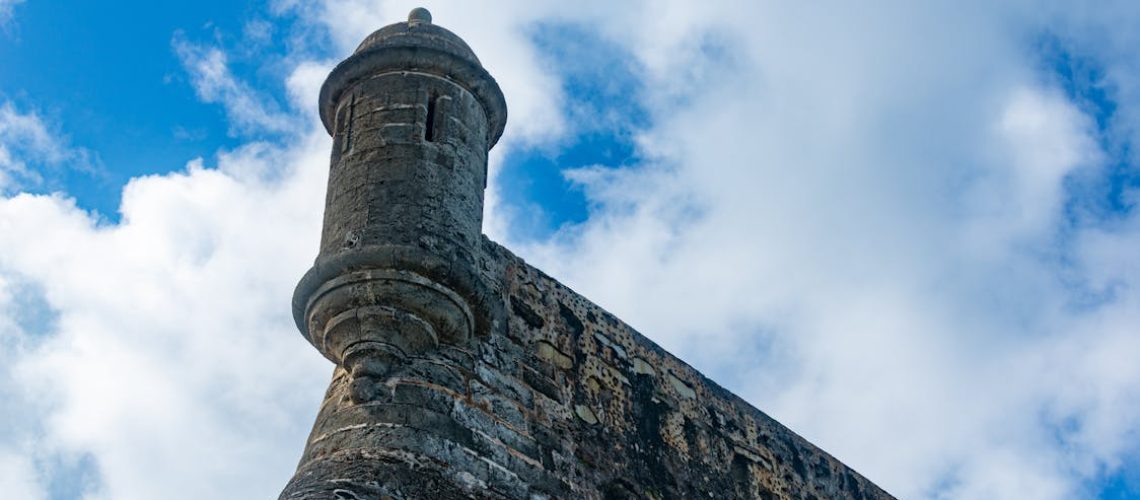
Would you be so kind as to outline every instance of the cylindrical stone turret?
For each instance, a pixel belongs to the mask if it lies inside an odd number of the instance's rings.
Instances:
[[[294,314],[303,333],[329,359],[341,365],[356,348],[378,348],[400,354],[427,349],[441,341],[459,342],[471,336],[489,317],[479,310],[480,294],[474,274],[475,256],[480,244],[484,189],[487,176],[487,153],[502,133],[507,110],[501,90],[464,41],[444,28],[432,24],[426,9],[415,9],[407,22],[389,25],[368,36],[354,53],[331,72],[320,92],[320,116],[334,139],[321,244],[316,266],[301,280],[294,298]],[[360,332],[366,322],[373,331],[376,322],[389,323],[399,331]]]
[[[300,281],[293,298],[293,314],[302,333],[326,357],[338,365],[337,376],[345,390],[344,406],[323,409],[297,474],[281,498],[337,498],[325,487],[338,473],[329,458],[328,441],[315,445],[318,430],[339,421],[354,406],[373,404],[382,384],[415,358],[444,345],[461,346],[499,324],[501,305],[491,299],[477,272],[488,152],[503,132],[507,110],[501,90],[464,41],[450,31],[432,24],[426,9],[414,9],[406,22],[389,25],[368,36],[353,54],[333,69],[321,89],[319,106],[322,123],[334,138],[320,251],[314,265]],[[358,447],[364,456],[371,445],[361,439],[336,449]],[[352,414],[351,425],[370,425],[370,417]]]
[[[486,179],[487,152],[503,131],[507,109],[500,89],[464,41],[446,29],[433,25],[426,10],[418,9],[407,22],[386,26],[366,38],[353,55],[333,69],[320,94],[320,114],[334,141],[321,253],[322,258],[361,246],[381,244],[418,247],[446,257],[467,260],[480,235],[483,197]]]

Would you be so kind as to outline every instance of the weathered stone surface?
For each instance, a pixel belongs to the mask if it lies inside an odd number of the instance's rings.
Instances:
[[[546,498],[624,499],[719,498],[891,498],[881,489],[677,359],[611,315],[480,234],[487,151],[501,132],[506,111],[497,86],[459,37],[430,24],[430,14],[417,9],[408,22],[380,29],[333,73],[322,92],[322,109],[334,142],[324,233],[316,265],[302,280],[294,300],[295,317],[306,338],[337,366],[296,474],[282,494],[281,499]]]

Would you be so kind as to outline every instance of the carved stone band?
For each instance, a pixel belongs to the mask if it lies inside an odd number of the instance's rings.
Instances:
[[[310,342],[329,360],[352,369],[344,363],[356,352],[384,351],[387,357],[396,358],[426,352],[442,343],[461,344],[473,335],[475,322],[473,314],[465,300],[452,290],[418,274],[406,270],[384,269],[368,269],[340,275],[324,283],[313,292],[306,305],[305,314]]]

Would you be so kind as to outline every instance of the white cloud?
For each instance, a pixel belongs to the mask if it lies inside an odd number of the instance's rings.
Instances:
[[[38,186],[44,182],[43,170],[35,167],[56,166],[66,162],[79,169],[89,169],[86,151],[70,147],[65,139],[53,133],[36,112],[21,112],[11,101],[5,101],[0,107],[0,193],[8,192]]]
[[[50,402],[40,429],[29,423],[10,432],[34,437],[44,432],[44,446],[65,454],[88,453],[94,457],[102,483],[96,492],[99,498],[151,498],[175,494],[187,498],[272,497],[288,479],[326,383],[327,365],[296,333],[288,308],[290,289],[315,254],[329,141],[315,130],[288,150],[255,144],[220,155],[215,168],[206,169],[198,159],[181,172],[135,179],[124,189],[121,223],[102,227],[65,197],[19,195],[0,201],[0,233],[18,236],[22,244],[5,243],[0,250],[0,275],[16,276],[40,286],[45,302],[58,313],[52,335],[35,343],[34,349],[8,360],[11,382]]]
[[[1064,97],[1055,92],[1021,88],[1011,92],[996,124],[996,138],[1005,149],[999,151],[996,166],[980,174],[984,179],[973,183],[973,191],[967,194],[967,200],[973,206],[974,214],[990,237],[980,236],[979,240],[994,240],[993,235],[1003,235],[1010,238],[1032,234],[1040,237],[1042,231],[1055,230],[1065,194],[1063,180],[1077,168],[1099,165],[1104,161],[1096,141],[1091,121]],[[1005,244],[1004,239],[998,238],[996,243]]]
[[[1096,87],[1116,96],[1120,102],[1133,103],[1140,101],[1140,79],[1135,76],[1140,73],[1140,58],[1136,58],[1136,48],[1140,43],[1140,32],[1132,28],[1140,22],[1140,11],[1133,2],[1126,0],[1112,0],[1095,4],[1086,5],[1082,4],[1070,5],[1060,2],[1042,10],[1051,17],[1053,32],[1064,41],[1071,42],[1072,56],[1077,58],[1090,57],[1103,67],[1093,67]],[[1127,141],[1133,144],[1140,142],[1140,107],[1128,105],[1116,108],[1110,118],[1113,128],[1109,132],[1109,140],[1119,146]],[[1133,165],[1140,163],[1140,152],[1133,148],[1126,153]]]
[[[1139,351],[1140,217],[1123,213],[1109,220],[1067,214],[1072,176],[1102,176],[1111,152],[1083,103],[1073,102],[1042,70],[1031,41],[1045,31],[1102,63],[1119,110],[1106,133],[1119,142],[1134,136],[1140,104],[1134,35],[1121,20],[1136,16],[1127,3],[1104,7],[899,2],[895,5],[802,4],[771,6],[676,2],[514,2],[496,6],[461,1],[431,4],[436,22],[464,36],[504,88],[512,114],[496,163],[512,148],[552,144],[581,127],[564,112],[574,105],[529,35],[543,23],[577,23],[634,55],[652,125],[636,137],[643,165],[618,170],[599,165],[566,173],[585,190],[593,208],[586,223],[567,227],[548,241],[514,241],[500,192],[490,190],[487,232],[573,286],[902,498],[1069,498],[1091,495],[1085,484],[1113,471],[1135,448],[1140,427],[1140,372],[1133,361]],[[233,78],[222,51],[174,41],[203,101],[222,103],[235,130],[287,131],[297,138],[288,144],[254,143],[166,175],[134,179],[124,191],[121,224],[100,224],[62,195],[0,198],[0,234],[20,236],[0,244],[0,312],[23,308],[2,291],[25,282],[54,313],[49,336],[0,315],[0,394],[24,387],[38,395],[38,424],[23,418],[0,438],[0,484],[34,491],[41,483],[34,461],[18,459],[30,438],[44,438],[41,453],[91,454],[102,482],[90,494],[101,499],[272,497],[292,472],[330,368],[293,330],[288,307],[290,289],[316,252],[329,142],[311,109],[329,61],[296,61],[286,83],[290,111],[275,110],[258,90]],[[404,16],[413,3],[337,0],[315,5],[279,2],[331,30],[341,57],[373,29]]]
[[[27,391],[15,383],[9,361],[19,359],[27,353],[27,341],[15,319],[18,305],[15,293],[21,291],[11,281],[0,274],[0,358],[6,362],[0,366],[0,398],[6,403],[0,407],[0,419],[7,423],[0,431],[0,485],[6,493],[22,498],[36,499],[45,498],[44,489],[32,459],[35,454],[34,442],[30,437],[31,416],[35,414],[34,405],[28,405]]]
[[[176,34],[172,45],[184,68],[191,76],[193,86],[199,98],[204,102],[222,104],[231,128],[231,133],[266,132],[283,132],[296,130],[300,125],[294,121],[293,116],[277,108],[276,103],[264,93],[259,92],[246,83],[236,78],[230,71],[226,53],[216,47],[210,47],[189,42],[181,34]]]
[[[25,0],[0,0],[0,27],[4,27],[12,19],[14,7],[22,3]]]
[[[659,120],[640,140],[653,162],[640,170],[611,173],[595,169],[570,173],[599,207],[585,224],[565,229],[554,241],[513,245],[536,263],[739,390],[743,395],[901,497],[1000,498],[1068,498],[1086,495],[1085,484],[1120,463],[1140,425],[1128,401],[1140,388],[1140,375],[1127,368],[1135,345],[1135,281],[1117,281],[1112,298],[1091,308],[1078,307],[1070,281],[1113,271],[1118,263],[1086,261],[1065,238],[1066,178],[1076,171],[1101,169],[1104,160],[1091,120],[1042,77],[1029,40],[1046,27],[1030,11],[903,5],[874,10],[833,4],[789,7],[697,6],[678,4],[640,22],[614,15],[649,71],[649,89],[689,93],[682,106],[654,108]],[[657,29],[683,33],[669,19],[689,19],[712,35],[681,37],[683,47],[652,41]],[[709,37],[728,40],[729,66],[702,67]],[[705,88],[673,84],[670,79],[700,80]],[[1010,26],[1009,15],[1030,21]],[[1115,240],[1107,248],[1129,248]]]
[[[16,498],[35,500],[46,498],[42,488],[36,481],[36,470],[29,460],[21,456],[0,454],[0,484],[4,485],[6,495]]]

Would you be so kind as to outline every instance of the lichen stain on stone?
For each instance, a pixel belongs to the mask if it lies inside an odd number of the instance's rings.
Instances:
[[[682,397],[688,399],[692,399],[696,398],[696,393],[692,387],[672,373],[669,373],[667,377],[672,388]]]
[[[656,375],[656,370],[644,359],[640,357],[635,357],[633,360],[633,365],[632,369],[635,374],[644,374],[654,376]]]
[[[606,347],[610,348],[619,359],[627,361],[628,357],[624,348],[611,340],[610,338],[600,333],[595,333],[594,336],[597,341]]]
[[[580,404],[575,406],[575,414],[583,421],[590,425],[594,425],[598,423],[598,419],[592,410],[588,407]]]
[[[538,357],[551,363],[563,370],[568,370],[573,367],[573,358],[565,354],[560,351],[550,343],[546,341],[540,341],[536,343],[536,353]]]

